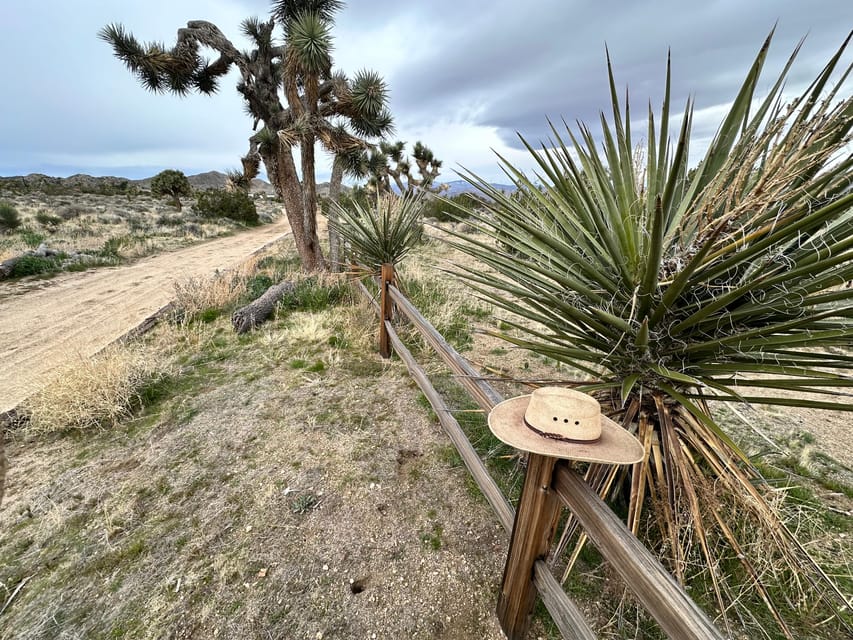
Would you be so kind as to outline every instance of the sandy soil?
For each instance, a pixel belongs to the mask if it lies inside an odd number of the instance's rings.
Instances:
[[[43,384],[48,373],[68,355],[92,355],[169,302],[173,294],[173,285],[176,280],[232,267],[253,251],[289,231],[287,220],[283,217],[275,223],[175,251],[146,258],[127,266],[62,274],[54,278],[0,285],[0,373],[0,413],[12,409]]]

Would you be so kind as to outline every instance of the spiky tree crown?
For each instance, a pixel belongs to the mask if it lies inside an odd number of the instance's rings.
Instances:
[[[170,49],[160,42],[141,43],[120,24],[111,24],[101,30],[99,37],[111,45],[116,56],[121,59],[146,89],[159,93],[168,92],[183,96],[193,91],[211,95],[218,90],[218,80],[234,65],[241,71],[237,88],[245,100],[245,111],[259,123],[266,125],[250,139],[250,149],[242,164],[255,170],[261,150],[265,150],[269,161],[272,141],[290,146],[299,144],[306,135],[313,133],[329,151],[346,153],[367,147],[365,138],[381,137],[393,131],[393,118],[387,106],[389,89],[380,75],[370,70],[360,70],[351,81],[344,74],[333,72],[331,27],[336,13],[344,3],[333,1],[288,1],[273,2],[271,19],[264,21],[252,16],[241,23],[241,31],[252,40],[255,48],[247,52],[238,51],[215,24],[203,21],[192,21],[178,31],[177,43]],[[284,104],[278,93],[288,77],[292,91]],[[214,50],[220,56],[211,62],[200,55],[202,46]],[[274,40],[275,25],[280,25],[285,35],[284,45],[277,45]],[[312,100],[316,101],[317,114],[306,114]],[[304,95],[308,86],[313,96]]]

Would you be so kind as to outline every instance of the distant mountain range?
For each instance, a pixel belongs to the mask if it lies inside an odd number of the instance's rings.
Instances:
[[[186,176],[192,187],[197,190],[220,189],[224,188],[226,184],[227,178],[226,174],[218,171],[211,171],[202,173]],[[256,178],[252,180],[251,192],[265,193],[274,194],[275,192],[271,184],[264,180]],[[132,181],[138,187],[144,189],[150,189],[150,184],[154,177]]]
[[[122,193],[133,187],[145,190],[149,189],[153,177],[137,180],[111,176],[94,177],[86,174],[76,174],[66,178],[55,177],[34,173],[24,176],[0,177],[0,191],[5,190],[15,192],[40,192],[50,195],[81,193],[109,194]],[[186,176],[195,190],[220,189],[225,187],[227,176],[218,170]],[[448,189],[442,194],[449,197],[465,193],[476,193],[477,189],[464,180],[457,180],[446,183]],[[274,195],[275,191],[270,183],[257,178],[252,181],[251,192]],[[517,189],[514,185],[491,183],[492,187],[510,193]],[[328,192],[328,183],[320,183],[318,187],[318,193],[325,196]]]
[[[153,177],[135,180],[112,176],[95,177],[85,174],[76,174],[66,178],[62,178],[33,173],[25,176],[0,177],[0,190],[7,190],[17,192],[42,192],[47,194],[96,193],[122,193],[133,187],[148,190]],[[220,189],[225,187],[227,176],[223,172],[212,171],[188,176],[187,177],[192,187],[197,190]],[[253,179],[251,192],[274,194],[274,188],[266,181],[259,179]]]
[[[477,189],[465,180],[457,180],[445,183],[444,183],[449,188],[442,194],[449,197],[465,193],[478,193]],[[511,185],[495,183],[490,183],[490,186],[501,191],[508,193],[512,193],[517,190],[515,186]]]

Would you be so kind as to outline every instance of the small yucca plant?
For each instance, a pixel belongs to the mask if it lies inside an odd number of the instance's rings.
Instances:
[[[515,332],[498,334],[508,341],[571,366],[586,375],[567,382],[595,394],[645,446],[647,459],[628,470],[592,465],[586,479],[605,497],[623,488],[629,500],[627,522],[636,534],[642,527],[682,583],[698,574],[714,596],[724,622],[733,610],[745,626],[755,619],[749,608],[762,601],[785,637],[793,638],[786,610],[806,611],[817,593],[849,632],[849,604],[785,524],[759,472],[712,417],[709,401],[720,400],[853,410],[849,401],[853,290],[843,286],[853,277],[853,194],[851,190],[853,99],[843,88],[851,67],[839,65],[847,40],[804,93],[783,107],[780,94],[796,50],[764,99],[753,100],[771,38],[767,39],[702,161],[691,171],[688,160],[693,102],[688,101],[675,144],[670,143],[670,67],[659,121],[649,109],[645,141],[636,147],[627,103],[622,112],[608,58],[613,123],[602,117],[603,143],[600,147],[585,124],[563,136],[552,126],[554,140],[537,152],[525,142],[538,166],[534,181],[502,159],[505,170],[520,192],[509,197],[475,176],[467,177],[486,197],[485,205],[466,214],[490,240],[460,235],[454,245],[488,265],[491,270],[459,272],[482,297],[516,316]],[[768,581],[759,559],[748,553],[758,539],[776,574]],[[584,539],[570,518],[560,545],[575,541],[575,553]],[[761,393],[767,388],[787,392],[780,397]],[[740,578],[730,577],[739,562]]]
[[[337,216],[330,218],[329,223],[343,239],[347,246],[349,259],[360,269],[368,273],[379,273],[382,264],[397,264],[423,239],[423,223],[422,219],[423,197],[418,194],[406,194],[399,196],[391,194],[377,197],[375,206],[365,206],[353,200],[347,208],[332,201],[331,206]]]

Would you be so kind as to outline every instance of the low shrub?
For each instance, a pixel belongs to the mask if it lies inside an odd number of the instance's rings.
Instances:
[[[239,191],[229,192],[222,190],[207,190],[199,193],[194,208],[195,212],[202,216],[210,218],[218,218],[225,217],[246,224],[254,225],[260,223],[255,203],[245,192]]]
[[[184,234],[189,236],[198,237],[203,237],[204,233],[203,228],[199,224],[193,223],[186,223],[183,228]]]
[[[21,240],[25,245],[32,248],[36,248],[44,241],[45,237],[43,234],[38,233],[33,230],[28,228],[24,228],[19,231]]]
[[[0,202],[0,231],[4,231],[17,229],[21,223],[19,215],[16,208],[11,203],[5,202]]]
[[[71,205],[65,206],[57,210],[57,214],[61,219],[66,221],[77,218],[86,213],[88,213],[88,209],[82,205],[72,204]]]
[[[440,222],[454,222],[468,217],[468,210],[478,207],[482,202],[476,195],[469,193],[462,193],[448,198],[441,198],[433,197],[426,199],[422,212],[425,219],[434,219]]]
[[[107,239],[104,243],[102,247],[98,252],[99,256],[107,258],[121,258],[120,252],[124,249],[132,245],[135,240],[129,236],[117,236]]]
[[[20,257],[14,265],[10,274],[11,277],[22,277],[58,271],[61,267],[62,256],[43,257],[30,255]]]
[[[184,221],[180,216],[171,216],[164,214],[157,217],[157,224],[161,226],[178,226],[183,225]]]
[[[56,215],[51,214],[44,210],[39,210],[35,216],[36,221],[40,224],[46,227],[55,227],[62,223],[63,219]]]

